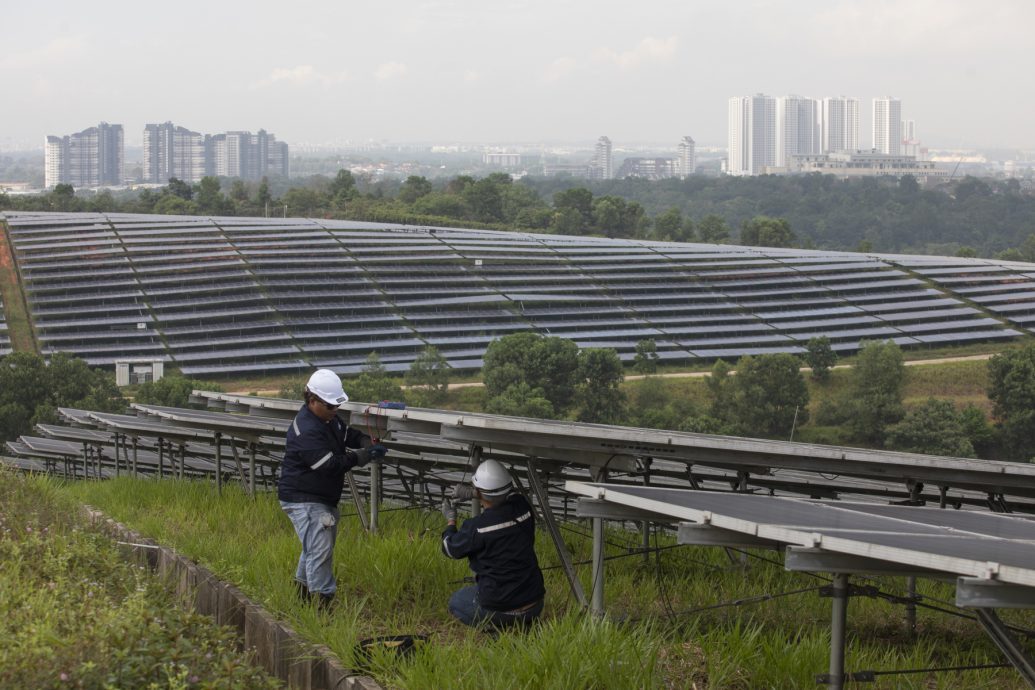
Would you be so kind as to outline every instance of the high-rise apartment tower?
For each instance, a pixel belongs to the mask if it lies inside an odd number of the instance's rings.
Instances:
[[[766,168],[776,164],[776,102],[774,98],[761,94],[751,96],[729,98],[728,150],[727,174],[741,176],[763,174]]]
[[[879,152],[890,155],[899,155],[901,151],[902,134],[901,127],[901,100],[891,97],[873,99],[872,138],[872,148]]]

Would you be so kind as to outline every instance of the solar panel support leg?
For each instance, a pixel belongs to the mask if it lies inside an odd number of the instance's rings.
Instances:
[[[364,530],[369,530],[370,528],[367,515],[357,488],[356,483],[351,471],[345,474],[357,513]]]
[[[379,462],[371,462],[370,467],[370,526],[369,531],[376,534],[378,530],[379,506],[381,498],[381,467]]]
[[[185,444],[180,442],[179,447],[179,472],[178,477],[181,481],[184,477],[185,473]],[[253,452],[253,463],[254,461],[254,450]]]
[[[483,451],[482,445],[472,444],[470,448],[469,461],[469,465],[472,476],[480,464]],[[473,518],[481,513],[481,504],[478,497],[471,498],[471,514]]]
[[[120,476],[119,453],[119,440],[120,434],[116,432],[114,435],[115,473],[116,478]]]
[[[592,518],[592,536],[593,540],[592,547],[592,590],[591,613],[594,617],[604,617],[604,557],[605,553],[604,542],[604,521],[601,517]],[[607,474],[606,470],[598,470],[594,479],[598,482],[606,482]]]
[[[847,610],[849,587],[849,576],[844,573],[835,573],[833,577],[832,598],[831,643],[829,673],[827,679],[827,687],[832,690],[843,690],[845,678],[844,674]]]
[[[643,560],[645,565],[649,565],[650,561],[650,532],[651,524],[648,520],[641,521]],[[648,457],[644,459],[644,473],[643,482],[644,486],[650,486],[650,471],[652,462],[652,458]]]
[[[986,632],[1015,668],[1029,687],[1035,688],[1035,664],[1010,633],[1007,627],[992,608],[977,608],[976,612],[979,621]]]
[[[158,443],[158,475],[159,479],[162,479],[164,475],[164,440],[160,437],[157,439]]]
[[[535,458],[528,458],[528,470],[527,474],[529,483],[536,496],[544,522],[553,542],[573,593],[580,606],[586,608],[588,603],[580,581],[576,572],[570,555],[561,535],[554,516],[551,510],[547,493],[540,479],[539,472]]]
[[[916,590],[916,576],[907,576],[907,590],[909,602],[906,605],[906,619],[907,633],[911,636],[915,635],[917,623]]]
[[[243,466],[240,459],[236,443],[231,436],[230,442],[230,446],[235,463],[238,471],[242,486],[242,488],[247,488],[247,480]]]
[[[215,454],[215,461],[216,481],[217,495],[221,496],[222,492],[222,436],[220,432],[214,432]]]
[[[256,461],[256,445],[254,441],[249,444],[249,493],[251,497],[255,498]]]
[[[134,436],[132,439],[132,472],[134,477],[138,476],[137,475],[138,449],[138,437]]]

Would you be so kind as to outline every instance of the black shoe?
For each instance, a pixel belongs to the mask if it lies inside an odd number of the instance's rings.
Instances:
[[[296,591],[298,597],[302,603],[308,603],[312,597],[307,585],[297,580],[294,580],[294,584]]]
[[[334,602],[334,594],[319,593],[316,603],[318,611],[328,612],[332,609]]]

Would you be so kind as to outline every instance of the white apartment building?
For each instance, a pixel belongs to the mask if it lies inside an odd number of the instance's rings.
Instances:
[[[783,168],[787,166],[794,155],[820,153],[820,131],[819,104],[815,99],[792,95],[777,99],[776,116],[776,133],[777,137],[775,166]]]
[[[122,185],[124,181],[124,142],[122,125],[103,123],[74,134],[61,137],[48,135],[45,140],[45,183],[47,187],[53,187],[60,183],[70,184],[76,188],[91,188]]]
[[[162,124],[145,124],[143,143],[143,182],[165,184],[173,177],[191,184],[199,182],[205,174],[205,137],[201,134],[166,122]]]
[[[822,98],[820,118],[821,134],[821,152],[828,153],[832,152],[857,150],[859,146],[859,101],[855,98],[843,96]]]
[[[601,136],[596,143],[595,152],[592,166],[593,178],[596,179],[608,180],[614,178],[612,143],[610,139],[606,136]]]
[[[681,178],[685,178],[696,173],[696,147],[694,139],[689,136],[684,136],[679,143],[677,161],[678,173]]]
[[[902,136],[901,125],[901,100],[891,97],[873,99],[872,136],[872,148],[881,153],[889,155],[899,155],[901,151]]]
[[[776,100],[762,93],[753,96],[729,98],[728,149],[727,174],[738,176],[763,174],[768,167],[773,167],[776,162],[777,129],[776,124]]]

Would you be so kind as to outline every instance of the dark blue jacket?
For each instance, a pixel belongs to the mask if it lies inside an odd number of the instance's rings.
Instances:
[[[543,577],[534,550],[535,528],[534,515],[527,500],[519,494],[513,493],[501,504],[484,510],[480,515],[466,519],[459,530],[453,525],[448,526],[443,534],[442,550],[445,555],[455,559],[467,557],[471,568],[476,577],[479,604],[486,609],[505,611],[518,608],[541,599],[545,593]]]
[[[303,405],[288,429],[286,439],[286,451],[281,466],[278,487],[278,499],[288,502],[315,502],[335,507],[341,499],[345,472],[357,465],[356,453],[348,449],[360,448],[370,443],[370,437],[347,425],[337,416],[325,423]]]

